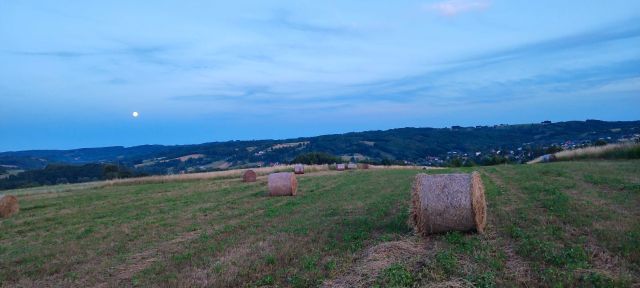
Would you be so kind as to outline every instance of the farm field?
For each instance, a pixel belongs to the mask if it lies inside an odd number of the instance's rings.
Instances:
[[[444,287],[545,286],[628,287],[640,284],[640,160],[600,161],[594,160],[530,165],[514,165],[432,170],[379,169],[341,172],[325,171],[298,176],[298,197],[266,197],[266,177],[259,177],[257,183],[243,183],[238,179],[206,179],[161,183],[127,183],[52,193],[24,193],[20,198],[21,211],[12,217],[0,220],[0,287],[51,287],[70,286],[79,287],[166,286],[252,287],[261,286],[294,287],[324,286],[329,287]],[[453,232],[422,239],[415,236],[407,222],[410,206],[412,178],[417,173],[468,172],[478,170],[483,177],[488,205],[488,224],[484,235]]]

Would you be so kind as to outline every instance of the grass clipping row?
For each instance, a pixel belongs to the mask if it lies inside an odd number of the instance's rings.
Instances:
[[[0,196],[0,218],[6,218],[11,216],[19,211],[19,206],[18,201],[16,197],[12,195],[7,195],[3,196]]]
[[[486,205],[483,185],[478,171],[471,174],[417,174],[413,183],[411,219],[417,233],[423,236],[451,231],[476,231],[482,234],[486,223]]]

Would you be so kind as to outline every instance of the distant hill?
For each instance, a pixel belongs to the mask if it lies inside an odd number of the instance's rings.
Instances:
[[[147,174],[161,174],[225,169],[232,167],[262,166],[290,161],[300,154],[311,152],[323,152],[341,157],[345,160],[374,161],[390,160],[423,165],[443,165],[454,159],[463,159],[479,163],[488,157],[499,155],[513,162],[525,162],[542,154],[552,146],[577,146],[598,141],[617,142],[621,139],[631,139],[640,135],[640,121],[611,122],[594,120],[551,123],[465,127],[454,126],[450,128],[403,128],[380,131],[370,131],[279,140],[263,140],[216,142],[192,145],[147,145],[131,147],[111,147],[64,150],[36,150],[0,153],[0,166],[5,170],[26,170],[41,169],[51,164],[63,164],[80,165],[93,163],[116,164]]]

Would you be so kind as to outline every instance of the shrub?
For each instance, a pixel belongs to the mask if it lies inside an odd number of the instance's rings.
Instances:
[[[318,164],[328,164],[337,163],[341,162],[341,159],[337,157],[327,153],[319,152],[311,152],[296,156],[290,163],[297,163],[309,165]]]

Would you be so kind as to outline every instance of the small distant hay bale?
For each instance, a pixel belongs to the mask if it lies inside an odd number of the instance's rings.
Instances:
[[[273,173],[268,176],[268,190],[269,196],[295,196],[297,192],[297,181],[294,173],[286,172],[279,173]]]
[[[304,166],[301,164],[297,164],[295,165],[294,166],[294,173],[297,174],[304,174]]]
[[[256,182],[257,176],[255,172],[256,171],[250,170],[246,170],[243,175],[243,182]]]
[[[486,223],[486,205],[483,184],[478,171],[471,174],[417,174],[413,183],[411,219],[417,233],[423,236],[436,233],[442,233],[450,231],[476,231],[483,234]]]
[[[541,162],[546,163],[553,162],[557,160],[556,156],[553,154],[546,154],[541,157]]]
[[[349,163],[347,166],[347,169],[357,169],[357,164],[353,163]]]
[[[19,211],[19,206],[17,197],[16,197],[12,195],[5,195],[0,197],[0,218],[6,218],[11,216]]]
[[[365,163],[364,163],[360,165],[361,169],[369,169],[369,164]]]
[[[346,167],[345,168],[345,164],[341,163],[336,165],[336,170],[339,171],[344,171]]]

